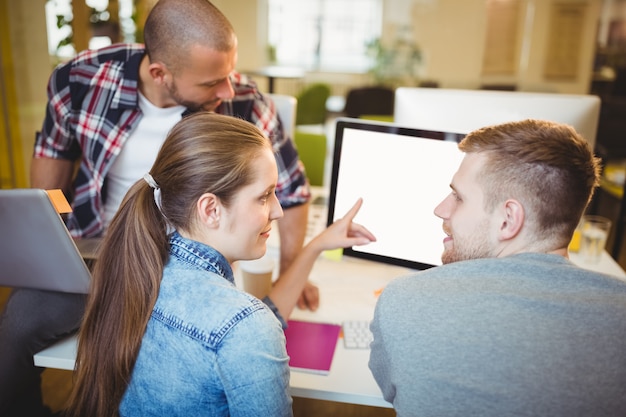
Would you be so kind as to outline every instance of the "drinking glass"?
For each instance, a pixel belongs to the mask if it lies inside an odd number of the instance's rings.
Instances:
[[[611,220],[602,216],[592,215],[584,215],[582,221],[580,228],[580,247],[579,252],[585,262],[592,263],[598,263],[600,259],[601,255],[604,250],[611,226]]]

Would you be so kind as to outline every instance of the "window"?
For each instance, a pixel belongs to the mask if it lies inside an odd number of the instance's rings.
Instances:
[[[371,59],[367,54],[366,44],[381,37],[382,23],[382,0],[269,0],[269,30],[268,37],[270,45],[274,48],[276,63],[280,65],[296,66],[311,70],[358,72],[366,72],[371,64]]]
[[[113,42],[134,42],[135,24],[132,17],[134,11],[133,0],[116,0],[115,9],[119,11],[118,17],[113,19],[108,10],[109,6],[109,0],[82,0],[90,10],[91,33],[89,35],[89,48],[94,49],[111,44]],[[45,5],[49,55],[56,56],[62,60],[70,59],[77,54],[74,45],[73,31],[71,26],[73,17],[72,0],[47,0]],[[109,25],[113,21],[119,21],[119,26]]]

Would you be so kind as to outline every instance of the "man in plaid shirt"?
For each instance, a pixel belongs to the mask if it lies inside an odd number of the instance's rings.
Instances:
[[[279,172],[277,195],[284,209],[284,218],[278,222],[281,242],[281,270],[285,270],[302,246],[305,234],[310,194],[304,170],[292,141],[286,136],[272,101],[260,93],[252,81],[234,71],[237,54],[237,41],[231,25],[218,10],[205,0],[160,0],[149,16],[144,29],[145,46],[118,44],[96,51],[86,51],[53,72],[48,85],[48,106],[42,131],[37,134],[31,170],[31,187],[48,189],[61,188],[72,202],[73,211],[67,219],[67,227],[75,238],[87,238],[102,235],[128,188],[148,171],[169,129],[185,115],[198,111],[213,111],[247,120],[261,129],[273,143]],[[33,354],[77,329],[84,307],[84,296],[22,289],[15,289],[8,303],[0,323],[0,415],[47,415],[41,399],[40,369],[33,367]],[[265,302],[276,312],[291,311],[294,305],[316,309],[318,305],[318,290],[303,277],[300,282],[284,282],[280,277]],[[190,27],[177,10],[191,6],[195,12],[207,14],[204,27]]]

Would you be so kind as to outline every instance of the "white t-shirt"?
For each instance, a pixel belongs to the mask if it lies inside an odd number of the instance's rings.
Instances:
[[[129,188],[138,180],[148,173],[154,162],[158,152],[165,139],[167,134],[176,123],[181,120],[185,107],[181,106],[162,108],[154,106],[139,92],[139,107],[143,114],[138,126],[123,145],[122,149],[107,174],[107,196],[104,208],[104,224],[107,228]]]

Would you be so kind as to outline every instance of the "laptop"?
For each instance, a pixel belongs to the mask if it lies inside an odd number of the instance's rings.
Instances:
[[[328,209],[328,225],[343,216],[359,198],[363,198],[363,204],[354,221],[369,229],[377,238],[376,242],[344,249],[344,255],[352,256],[415,269],[426,269],[441,264],[444,234],[441,220],[434,215],[434,209],[450,192],[450,182],[464,155],[457,147],[458,143],[465,135],[460,133],[429,130],[403,127],[395,124],[347,118],[337,118]]]
[[[0,191],[0,286],[37,289],[73,293],[88,293],[90,280],[90,272],[69,232],[45,190],[39,189],[9,189]]]

